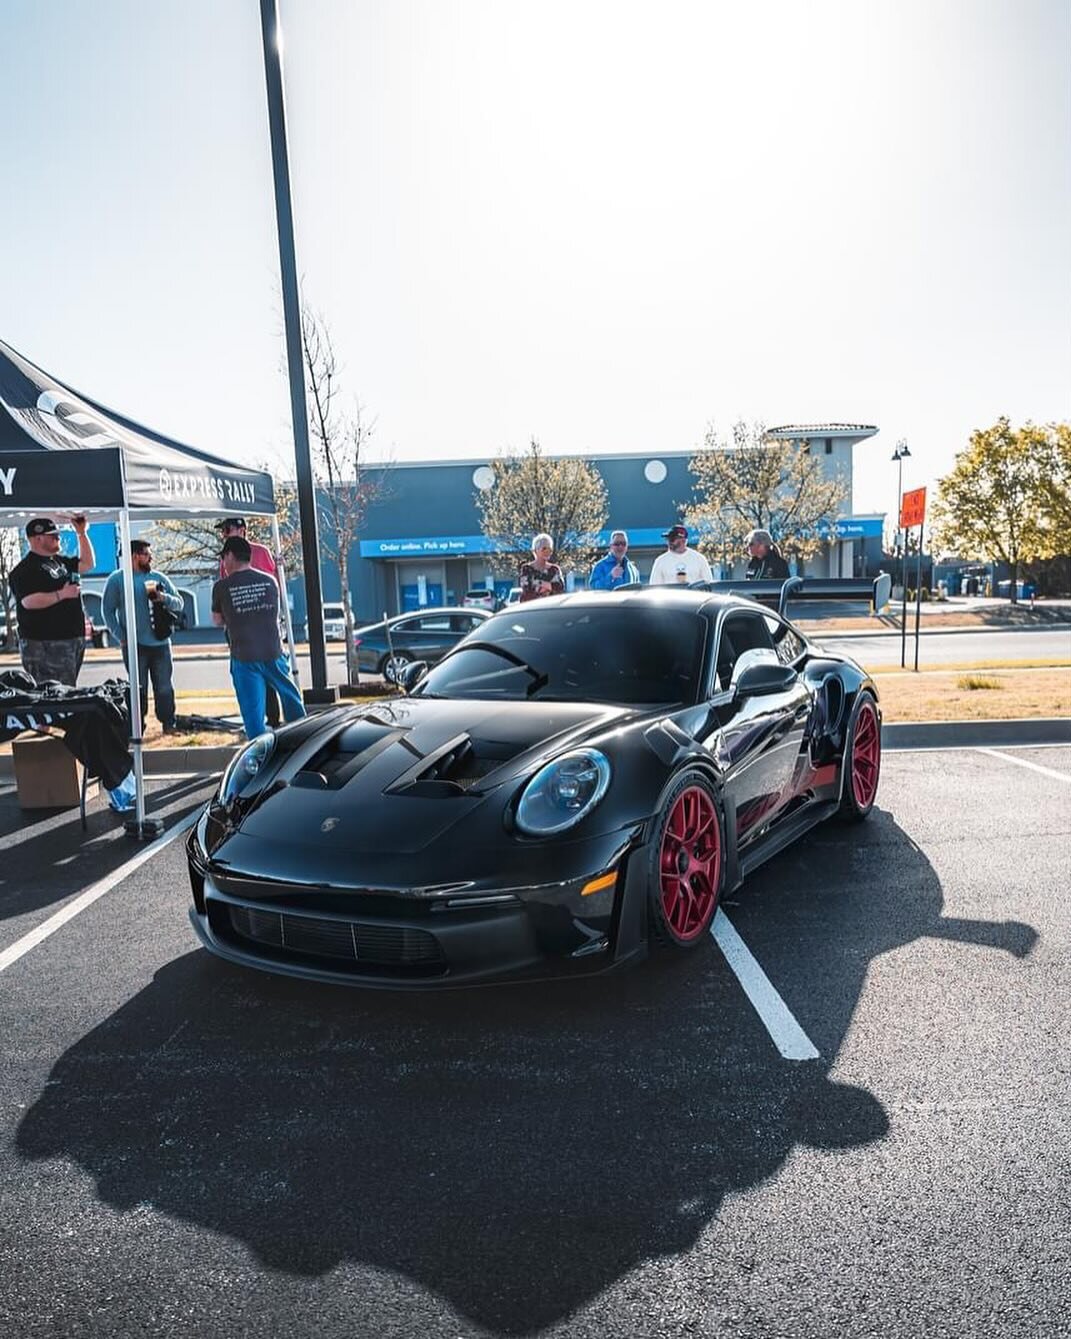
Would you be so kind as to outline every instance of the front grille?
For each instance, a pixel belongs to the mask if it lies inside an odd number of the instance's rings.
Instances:
[[[419,929],[298,915],[288,912],[276,912],[229,904],[228,909],[230,929],[239,937],[269,947],[319,958],[326,958],[375,967],[429,967],[445,965],[445,960],[435,935]]]

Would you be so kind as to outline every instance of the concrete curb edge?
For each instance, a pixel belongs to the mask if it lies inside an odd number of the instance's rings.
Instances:
[[[883,724],[882,743],[884,749],[897,750],[1004,746],[1008,747],[1044,744],[1071,744],[1071,717],[1003,720]],[[148,750],[143,754],[145,775],[178,774],[209,774],[222,772],[236,750],[226,747],[192,747]],[[0,759],[0,777],[9,778],[14,775],[12,755],[2,755]]]

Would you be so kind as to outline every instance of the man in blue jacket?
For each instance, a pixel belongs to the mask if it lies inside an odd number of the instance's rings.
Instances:
[[[628,536],[624,530],[615,530],[611,533],[609,553],[593,566],[588,585],[593,589],[612,590],[622,585],[639,582],[638,568],[627,558]]]
[[[153,569],[151,548],[147,541],[136,539],[131,541],[136,620],[135,639],[139,671],[141,711],[143,727],[147,716],[149,677],[152,681],[156,714],[165,734],[176,733],[175,718],[176,713],[170,631],[163,638],[153,629],[153,604],[160,604],[173,615],[181,615],[184,603],[169,578]],[[125,624],[124,574],[121,569],[112,573],[105,586],[102,598],[102,613],[110,633],[120,643],[129,674],[129,641]]]

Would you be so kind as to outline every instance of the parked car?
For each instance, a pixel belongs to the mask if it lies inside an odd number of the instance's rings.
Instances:
[[[509,591],[505,603],[506,607],[520,602],[521,590],[520,586],[512,586]]]
[[[500,606],[494,591],[484,588],[474,588],[467,591],[462,601],[462,606],[468,608],[480,608],[492,613]]]
[[[94,624],[90,615],[86,614],[84,623],[85,637],[95,648],[104,648],[110,646],[111,638],[107,628],[104,624]]]
[[[345,611],[342,603],[323,603],[323,612],[324,634],[326,641],[345,641]]]
[[[769,859],[826,819],[866,820],[877,795],[881,758],[881,723],[875,683],[852,659],[815,647],[782,615],[740,595],[658,587],[627,592],[586,592],[535,601],[492,617],[423,676],[415,666],[403,676],[409,696],[334,710],[262,735],[235,758],[187,843],[195,929],[205,947],[231,962],[318,981],[396,988],[427,988],[598,972],[642,959],[651,943],[682,954],[706,942],[720,900]]]
[[[393,684],[406,665],[418,660],[434,665],[470,632],[491,616],[485,609],[444,607],[403,614],[356,630],[354,636],[359,670],[381,674]]]

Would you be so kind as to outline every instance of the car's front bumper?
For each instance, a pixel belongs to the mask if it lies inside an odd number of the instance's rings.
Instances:
[[[193,901],[189,917],[204,947],[233,963],[311,980],[390,989],[436,989],[605,971],[642,956],[646,950],[646,849],[640,845],[624,848],[614,866],[616,876],[608,886],[586,895],[580,890],[607,870],[597,858],[590,873],[540,885],[420,897],[319,888],[235,875],[211,865],[194,830],[187,844]]]

